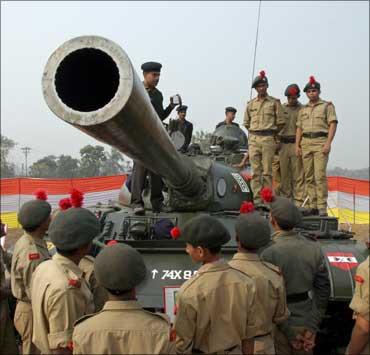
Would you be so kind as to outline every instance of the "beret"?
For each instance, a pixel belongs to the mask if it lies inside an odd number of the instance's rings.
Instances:
[[[195,217],[186,223],[181,233],[181,236],[179,240],[185,241],[193,246],[199,246],[207,248],[212,248],[221,246],[227,243],[231,239],[230,234],[226,228],[219,220],[214,217],[206,215],[200,215],[202,216]]]
[[[76,249],[91,242],[100,232],[100,224],[96,216],[90,211],[84,208],[71,208],[59,212],[52,221],[49,227],[48,232],[51,241],[58,249],[66,251]]]
[[[188,107],[189,106],[183,105],[179,106],[178,106],[176,110],[179,112],[182,111],[187,111]]]
[[[255,77],[255,78],[252,83],[252,88],[256,88],[257,85],[262,84],[268,84],[268,80],[266,76],[264,71],[261,71],[259,75]]]
[[[284,95],[288,97],[289,96],[295,96],[299,97],[300,95],[300,89],[298,85],[296,84],[292,84],[288,85],[285,91]]]
[[[251,249],[256,249],[260,248],[269,243],[271,239],[271,232],[270,225],[267,219],[263,217],[257,212],[253,212],[251,213],[242,213],[237,219],[235,227],[235,230],[241,244],[245,247]]]
[[[146,62],[141,65],[141,69],[145,72],[160,72],[162,67],[162,64],[157,62]]]
[[[270,204],[270,208],[271,215],[275,218],[278,223],[280,227],[284,227],[284,229],[292,229],[301,222],[302,215],[298,208],[292,203],[290,199],[284,197],[276,196]]]
[[[132,289],[143,281],[146,275],[146,267],[143,258],[139,252],[130,246],[121,244],[114,244],[103,249],[97,256],[94,263],[94,272],[98,283],[108,290],[115,291],[128,291]]]
[[[321,83],[317,82],[313,76],[310,76],[309,81],[305,86],[304,88],[304,92],[305,92],[310,89],[315,89],[320,90],[321,85],[319,84]]]
[[[37,200],[26,201],[21,207],[18,214],[18,220],[20,224],[21,224],[23,228],[28,229],[36,228],[42,224],[51,214],[51,206],[48,202],[44,200],[36,199]]]
[[[235,113],[238,111],[233,107],[226,107],[225,110],[225,112],[231,112]]]

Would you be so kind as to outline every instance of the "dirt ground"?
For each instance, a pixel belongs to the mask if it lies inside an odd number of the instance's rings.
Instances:
[[[370,229],[369,231],[370,225],[364,224],[353,224],[355,225],[351,225],[352,232],[356,233],[355,234],[354,237],[355,239],[364,241],[369,239]],[[22,229],[9,229],[8,232],[5,245],[5,249],[13,246],[17,240],[22,234]],[[340,228],[344,230],[348,230],[349,229],[348,225],[344,224],[340,224]]]

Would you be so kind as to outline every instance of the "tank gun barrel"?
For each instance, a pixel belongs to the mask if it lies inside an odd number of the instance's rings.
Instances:
[[[100,141],[116,148],[120,151],[143,165],[150,170],[165,178],[169,186],[185,196],[191,197],[199,194],[203,187],[202,180],[193,165],[186,161],[179,155],[151,103],[149,96],[135,71],[129,58],[122,48],[110,40],[96,36],[80,36],[72,39],[64,43],[52,53],[45,67],[42,80],[43,95],[49,107],[59,118]]]

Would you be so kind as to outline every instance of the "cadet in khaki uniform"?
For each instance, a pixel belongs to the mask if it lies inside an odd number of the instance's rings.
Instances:
[[[298,156],[302,156],[306,187],[309,198],[309,207],[313,209],[318,209],[319,215],[327,216],[327,202],[328,192],[326,171],[331,145],[335,135],[338,122],[334,106],[331,102],[325,101],[319,98],[320,90],[320,84],[311,76],[304,89],[309,99],[309,103],[303,106],[299,112],[297,121],[296,144],[296,152]]]
[[[203,353],[240,353],[243,348],[246,353],[253,353],[253,338],[257,335],[255,321],[256,316],[253,306],[255,299],[255,285],[252,279],[238,270],[234,269],[222,259],[220,254],[221,246],[230,240],[229,231],[214,217],[204,215],[192,219],[185,226],[179,239],[186,242],[186,251],[193,261],[203,263],[196,274],[182,285],[177,298],[177,312],[174,325],[176,333],[176,350],[178,354]]]
[[[281,183],[281,171],[280,160],[279,155],[280,141],[276,140],[277,146],[277,148],[276,148],[272,163],[272,168],[273,184],[273,188],[275,192],[276,195],[280,195]]]
[[[83,317],[76,322],[73,334],[73,354],[167,354],[174,353],[174,343],[170,343],[170,323],[168,317],[163,314],[149,312],[144,310],[135,298],[135,289],[144,279],[146,275],[146,268],[142,256],[134,249],[126,245],[115,244],[104,249],[97,256],[95,262],[95,272],[98,282],[104,286],[108,293],[108,299],[101,312]]]
[[[369,329],[369,310],[370,306],[369,295],[369,255],[366,260],[358,266],[355,277],[356,285],[354,294],[349,307],[354,311],[354,317],[356,321],[352,334],[350,342],[346,351],[346,355],[370,354]]]
[[[273,236],[273,243],[262,251],[261,258],[277,266],[281,269],[285,282],[288,306],[290,313],[290,317],[279,325],[275,332],[275,346],[277,354],[312,354],[312,350],[315,344],[315,338],[322,318],[325,313],[330,293],[330,283],[324,258],[319,244],[296,234],[293,229],[301,220],[301,214],[297,207],[288,199],[283,197],[274,197],[270,205],[270,220],[275,232]],[[310,291],[312,298],[308,296]]]
[[[40,352],[32,342],[33,317],[31,303],[31,278],[37,267],[46,260],[50,258],[46,243],[43,239],[50,223],[51,206],[46,200],[40,199],[36,199],[27,202],[23,204],[18,214],[18,220],[26,233],[16,242],[12,259],[11,274],[11,282],[12,292],[17,301],[14,319],[14,324],[22,339],[22,354],[39,354]],[[44,193],[41,197],[47,199]]]
[[[6,269],[10,270],[9,263],[9,257],[6,252],[0,244],[0,326],[0,354],[17,354],[19,353],[16,341],[13,327],[13,323],[10,317],[10,313],[8,299],[12,296],[10,284],[6,278],[5,271]]]
[[[72,335],[74,322],[81,317],[94,311],[93,299],[87,283],[83,276],[83,272],[78,266],[80,261],[90,250],[93,238],[100,234],[100,226],[98,220],[94,214],[85,208],[71,208],[67,210],[59,212],[51,222],[48,234],[57,251],[51,260],[46,261],[39,266],[34,273],[31,284],[31,297],[33,312],[33,341],[43,354],[49,354],[57,351],[65,353],[71,353]]]
[[[268,81],[264,71],[261,71],[259,76],[254,79],[252,86],[258,93],[257,97],[248,102],[244,118],[244,125],[247,129],[249,133],[249,157],[253,173],[251,183],[255,203],[261,203],[260,190],[264,187],[272,187],[272,165],[277,146],[276,145],[276,136],[284,126],[285,122],[282,112],[282,107],[280,101],[272,97],[267,94]]]
[[[268,221],[257,212],[242,214],[238,217],[235,228],[238,247],[238,251],[229,263],[232,267],[241,271],[253,279],[256,285],[256,296],[254,306],[254,310],[258,315],[256,321],[256,327],[260,335],[254,338],[254,354],[275,354],[275,350],[272,332],[274,323],[275,325],[287,319],[289,315],[286,300],[284,281],[278,267],[260,259],[257,253],[258,249],[267,245],[270,241],[270,227]]]
[[[281,175],[280,195],[288,198],[292,198],[297,207],[302,205],[304,201],[304,194],[305,190],[304,185],[304,174],[303,170],[302,157],[296,155],[295,147],[296,135],[296,126],[298,114],[302,106],[298,99],[300,96],[300,90],[297,84],[291,84],[286,88],[285,92],[288,102],[283,104],[283,113],[285,117],[286,123],[283,129],[280,133],[280,141],[281,147],[279,152]]]

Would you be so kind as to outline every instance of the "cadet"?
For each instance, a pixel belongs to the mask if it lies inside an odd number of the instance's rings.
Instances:
[[[0,332],[0,354],[17,354],[19,353],[16,341],[13,327],[13,323],[10,316],[10,312],[8,300],[12,297],[12,294],[10,284],[6,279],[5,270],[10,269],[9,265],[10,257],[0,244],[0,325],[1,323]]]
[[[369,295],[369,255],[366,260],[358,266],[355,277],[356,285],[354,294],[349,307],[354,311],[354,317],[356,321],[352,334],[350,342],[346,351],[346,355],[370,354],[369,329],[369,310],[370,306]]]
[[[237,110],[233,107],[226,107],[225,110],[225,117],[224,121],[219,122],[216,126],[216,129],[221,126],[224,125],[234,125],[238,127],[240,126],[237,123],[233,122],[235,118]]]
[[[128,245],[117,244],[107,247],[100,252],[96,258],[94,269],[98,281],[108,291],[108,299],[101,312],[93,315],[85,316],[76,322],[73,334],[73,354],[171,354],[170,331],[170,323],[166,315],[145,311],[137,301],[135,295],[135,289],[144,279],[146,275],[146,268],[142,256],[134,249]],[[172,346],[172,353],[175,347]]]
[[[182,133],[185,139],[184,144],[179,149],[180,152],[184,153],[186,152],[191,141],[193,129],[193,124],[187,120],[186,119],[187,112],[188,106],[184,105],[182,105],[177,108],[178,115],[178,119],[174,120],[170,120],[169,125],[168,131],[170,136],[174,132],[178,131]]]
[[[283,197],[275,197],[266,201],[270,203],[270,220],[275,232],[273,236],[273,244],[262,251],[261,258],[277,266],[281,269],[285,282],[288,307],[291,314],[289,318],[277,327],[275,337],[276,354],[310,354],[315,344],[315,337],[322,318],[325,313],[327,304],[330,294],[330,284],[324,258],[319,244],[296,234],[293,229],[301,220],[301,214],[297,207],[288,199]],[[312,295],[312,300],[309,296],[309,291]]]
[[[43,354],[49,354],[57,350],[66,353],[71,352],[73,324],[80,317],[94,311],[93,299],[87,283],[83,276],[83,272],[78,266],[79,262],[90,250],[93,238],[100,233],[99,221],[92,212],[84,208],[76,207],[59,212],[51,222],[48,233],[51,241],[55,245],[57,252],[50,260],[46,261],[39,266],[34,273],[31,284],[31,296],[33,312],[33,341]]]
[[[283,103],[283,113],[285,117],[286,123],[283,129],[280,133],[280,141],[281,147],[279,153],[281,177],[280,194],[281,196],[293,199],[296,206],[301,206],[304,201],[304,175],[302,161],[302,157],[296,155],[295,147],[296,137],[296,128],[298,113],[302,106],[298,99],[300,96],[300,90],[298,84],[289,84],[284,93],[287,98],[287,103]]]
[[[276,149],[276,137],[283,127],[285,122],[282,112],[282,107],[280,101],[272,97],[267,94],[268,80],[264,71],[261,71],[259,76],[254,79],[252,86],[258,93],[257,97],[248,102],[244,118],[244,125],[247,129],[249,133],[249,158],[253,173],[251,183],[255,203],[261,203],[260,190],[264,187],[272,187],[272,165],[274,156]]]
[[[319,97],[320,93],[320,83],[316,81],[312,75],[304,89],[309,99],[309,103],[303,106],[299,112],[297,121],[296,144],[296,155],[302,156],[306,188],[309,198],[309,207],[313,209],[318,209],[319,214],[323,216],[327,216],[327,202],[328,192],[326,171],[331,145],[335,135],[338,122],[334,106],[331,102],[324,101]]]
[[[274,155],[272,163],[272,167],[273,185],[274,191],[276,195],[280,195],[281,183],[281,169],[279,153],[280,148],[281,144],[280,141],[276,141],[277,145]]]
[[[270,241],[270,227],[268,221],[257,212],[246,213],[242,214],[238,217],[235,228],[238,251],[229,263],[232,267],[241,271],[253,279],[256,285],[256,296],[254,306],[254,311],[259,315],[256,319],[256,326],[259,336],[254,338],[254,354],[275,354],[274,343],[272,333],[274,324],[280,323],[288,318],[289,312],[287,307],[284,281],[278,267],[267,262],[261,261],[257,253],[258,249],[267,245]]]
[[[242,349],[248,354],[253,352],[253,338],[256,334],[255,323],[256,314],[252,308],[255,301],[255,284],[248,276],[232,268],[220,256],[221,246],[230,240],[230,235],[221,222],[210,216],[203,215],[194,218],[186,224],[179,239],[186,242],[186,251],[195,263],[201,261],[202,265],[194,276],[183,284],[177,295],[177,312],[174,326],[176,333],[176,347],[177,353],[240,353]]]
[[[147,175],[150,174],[151,182],[151,203],[154,212],[160,212],[164,198],[162,193],[163,183],[161,177],[149,171],[137,161],[134,161],[133,172],[132,170],[131,203],[135,214],[145,214],[144,204],[142,198],[142,193],[144,189]],[[152,105],[162,122],[171,112],[176,105],[173,102],[172,97],[170,103],[164,110],[163,105],[163,95],[156,87],[159,81],[162,66],[160,63],[152,62],[147,62],[141,65],[144,78],[143,84],[150,98]]]
[[[17,301],[14,319],[14,324],[22,339],[22,354],[36,354],[40,353],[39,349],[32,343],[32,335],[33,331],[31,299],[31,278],[37,267],[46,260],[50,259],[50,257],[46,243],[43,239],[50,223],[51,205],[46,201],[47,197],[45,191],[38,190],[37,193],[37,199],[26,202],[22,205],[18,214],[18,220],[25,232],[21,238],[16,242],[12,259],[11,274],[11,282],[12,292]]]

